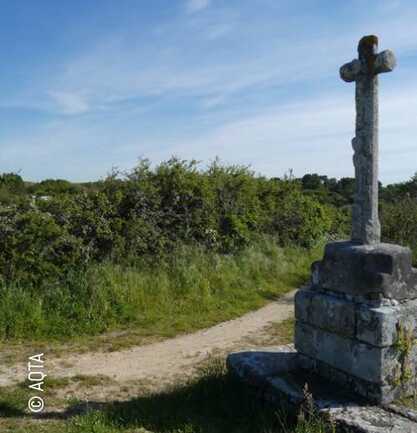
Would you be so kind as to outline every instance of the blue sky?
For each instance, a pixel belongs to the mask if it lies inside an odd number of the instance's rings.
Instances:
[[[391,48],[396,52],[398,67],[394,72],[380,76],[380,178],[384,183],[408,180],[417,170],[417,6],[414,1],[384,0],[317,1],[257,0],[27,0],[2,1],[0,29],[3,56],[0,70],[0,172],[19,171],[25,179],[65,178],[80,182],[102,178],[115,166],[125,170],[133,167],[139,157],[146,157],[157,163],[173,155],[202,161],[203,165],[218,156],[225,162],[249,165],[257,172],[270,176],[282,176],[291,168],[298,177],[307,172],[316,172],[336,177],[353,176],[351,140],[354,134],[354,85],[341,82],[338,73],[339,67],[356,56],[356,45],[362,35],[374,33],[380,37],[380,50]]]

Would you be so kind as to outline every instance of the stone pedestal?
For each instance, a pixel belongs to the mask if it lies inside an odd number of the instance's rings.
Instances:
[[[346,387],[334,386],[334,383],[303,368],[303,356],[296,352],[292,346],[281,346],[277,347],[259,348],[255,351],[249,351],[230,354],[227,360],[228,369],[232,376],[243,382],[254,396],[261,399],[277,408],[283,413],[291,413],[298,414],[306,402],[306,390],[317,412],[336,426],[338,432],[361,433],[417,433],[417,413],[405,407],[394,404],[381,406],[372,405],[357,396],[346,391]]]
[[[295,300],[295,347],[298,352],[302,367],[371,401],[378,403],[388,403],[399,397],[412,394],[416,388],[417,347],[415,340],[417,329],[417,271],[411,267],[411,253],[409,249],[390,244],[360,245],[349,242],[338,242],[327,245],[323,261],[313,264],[312,282],[309,288],[298,291]]]
[[[382,244],[368,246],[347,242],[338,242],[327,245],[323,260],[313,264],[311,285],[298,291],[295,298],[295,347],[287,346],[267,348],[231,354],[226,361],[232,375],[243,381],[259,397],[286,411],[298,411],[305,402],[307,393],[317,411],[331,421],[342,431],[358,433],[417,433],[417,413],[392,401],[402,397],[412,395],[416,392],[417,354],[417,271],[411,267],[411,250],[396,245]]]

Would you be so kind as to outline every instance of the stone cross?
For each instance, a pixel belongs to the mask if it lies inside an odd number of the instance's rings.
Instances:
[[[354,150],[355,184],[356,184],[354,202],[352,213],[352,241],[364,244],[376,244],[380,242],[381,231],[378,214],[378,79],[377,74],[385,72],[390,72],[397,66],[393,51],[387,50],[377,54],[378,38],[372,35],[363,37],[360,41],[358,47],[358,58],[340,67],[340,77],[347,82],[356,82],[356,137],[351,141]]]

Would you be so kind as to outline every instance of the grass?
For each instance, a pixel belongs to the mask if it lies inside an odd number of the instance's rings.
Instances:
[[[145,261],[123,266],[107,263],[89,269],[87,274],[73,275],[66,285],[47,287],[41,292],[33,293],[18,287],[4,287],[0,299],[0,333],[4,340],[17,346],[20,341],[25,341],[25,347],[29,347],[30,340],[41,345],[47,340],[67,343],[68,339],[91,342],[88,336],[113,330],[113,340],[118,340],[117,335],[124,336],[116,348],[131,344],[137,338],[163,338],[209,326],[221,321],[233,318],[262,305],[305,282],[309,274],[310,263],[321,255],[321,249],[280,248],[270,240],[266,239],[234,255],[221,255],[190,247],[179,249],[171,259],[152,264]],[[50,413],[47,417],[38,419],[28,416],[26,408],[28,389],[23,385],[0,389],[0,431],[18,433],[176,433],[279,433],[326,433],[332,431],[319,419],[294,421],[257,401],[227,375],[222,361],[214,360],[203,368],[198,377],[156,394],[144,393],[127,401],[106,403],[90,402],[72,402],[59,398],[59,404],[65,404],[65,414]],[[50,403],[63,390],[79,383],[84,387],[105,386],[101,378],[79,376],[68,379],[49,378],[47,383]],[[291,339],[292,321],[287,321],[281,325],[271,325],[271,332],[283,342]]]
[[[295,320],[292,316],[292,318],[277,322],[273,322],[264,328],[261,332],[254,335],[249,335],[244,338],[244,342],[254,346],[283,345],[292,343],[294,340],[294,334]]]
[[[294,332],[295,322],[294,318],[290,318],[281,322],[272,323],[266,331],[266,333],[274,344],[288,344],[293,342],[294,338]]]
[[[99,404],[90,402],[67,408],[68,419],[60,419],[52,414],[49,419],[35,420],[21,414],[23,404],[17,396],[11,401],[8,418],[3,418],[0,422],[1,432],[28,433],[40,432],[49,433],[141,433],[149,432],[158,433],[330,433],[334,430],[316,416],[310,419],[291,419],[273,408],[255,399],[245,387],[227,375],[224,363],[221,359],[213,359],[201,368],[199,375],[183,384],[175,385],[159,394],[144,394],[128,401]],[[10,391],[5,395],[0,389],[0,403],[10,398]],[[80,415],[72,416],[77,409]]]
[[[55,286],[49,286],[35,292],[19,287],[3,287],[0,292],[0,337],[5,341],[48,341],[55,340],[68,341],[69,337],[95,335],[110,331],[133,331],[133,338],[168,337],[210,326],[216,323],[234,318],[262,306],[270,300],[304,283],[308,279],[310,265],[321,253],[321,248],[310,250],[292,247],[280,248],[271,239],[265,239],[234,255],[222,255],[194,247],[181,247],[170,258],[153,263],[141,259],[129,265],[106,263],[92,267],[85,273],[71,275],[66,282]],[[132,343],[130,338],[125,336],[127,346]]]

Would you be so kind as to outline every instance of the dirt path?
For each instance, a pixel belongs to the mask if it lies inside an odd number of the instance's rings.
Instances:
[[[57,378],[78,376],[104,376],[117,385],[145,382],[163,386],[173,382],[182,376],[192,374],[196,366],[213,354],[223,354],[232,350],[252,347],[263,344],[268,336],[266,331],[271,324],[283,321],[293,316],[293,301],[294,291],[260,309],[233,320],[221,323],[213,327],[190,334],[143,346],[138,346],[115,352],[106,353],[102,352],[90,352],[76,355],[72,354],[58,359],[48,359],[45,367],[49,377]],[[5,385],[24,380],[26,372],[26,365],[5,370],[0,373],[0,384]]]

